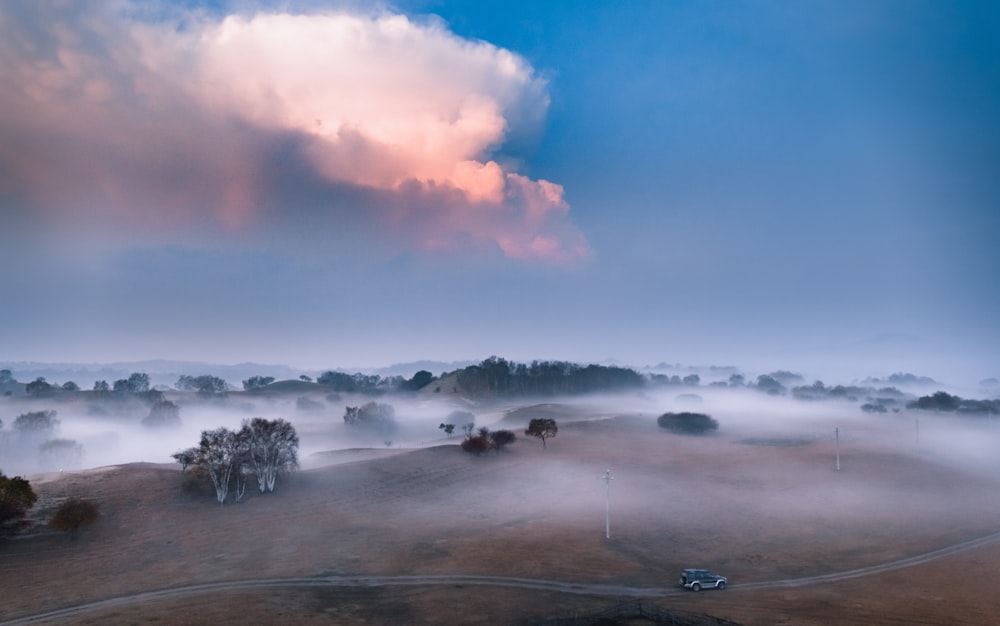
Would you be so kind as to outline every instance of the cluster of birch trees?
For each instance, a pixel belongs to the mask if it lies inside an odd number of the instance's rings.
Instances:
[[[190,466],[202,469],[209,477],[215,489],[218,502],[224,505],[232,485],[236,502],[240,502],[245,493],[250,474],[255,475],[260,493],[273,492],[278,474],[291,472],[299,466],[297,456],[299,441],[294,427],[283,419],[269,420],[259,417],[248,420],[244,420],[240,429],[235,431],[223,427],[202,432],[199,445],[173,454],[173,458],[179,462],[185,470]]]

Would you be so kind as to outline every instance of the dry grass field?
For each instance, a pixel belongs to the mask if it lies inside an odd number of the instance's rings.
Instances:
[[[220,507],[211,496],[183,490],[177,466],[138,463],[33,478],[40,514],[65,496],[82,496],[99,502],[103,517],[76,540],[45,532],[0,543],[0,622],[109,599],[103,604],[43,621],[47,623],[112,624],[266,623],[271,624],[534,624],[549,619],[596,613],[626,599],[627,593],[535,589],[467,582],[380,584],[342,586],[270,583],[205,589],[196,586],[221,582],[335,576],[501,576],[646,590],[643,604],[722,618],[744,624],[979,624],[1000,622],[1000,543],[988,543],[913,565],[846,579],[809,582],[801,579],[892,563],[1000,531],[1000,481],[993,465],[962,465],[960,455],[935,451],[934,436],[948,427],[928,425],[918,446],[902,417],[867,418],[844,430],[839,444],[842,469],[835,470],[834,422],[812,417],[807,425],[727,423],[712,437],[677,436],[658,428],[653,415],[611,415],[573,421],[574,408],[546,405],[514,412],[496,425],[522,431],[529,415],[556,414],[561,429],[545,450],[538,440],[523,437],[501,453],[471,458],[458,448],[459,436],[423,448],[339,451],[308,457],[301,471],[279,483],[276,493]],[[706,567],[728,575],[731,585],[726,591],[680,592],[672,586],[683,567]],[[605,538],[605,468],[611,468],[611,539]],[[147,592],[195,586],[173,593]]]

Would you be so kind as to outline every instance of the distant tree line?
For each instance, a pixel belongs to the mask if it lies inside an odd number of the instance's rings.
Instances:
[[[409,379],[399,376],[382,377],[378,375],[358,373],[350,374],[328,370],[315,379],[317,383],[327,386],[334,392],[363,394],[375,396],[395,392],[417,391],[434,380],[434,375],[422,369]]]
[[[701,380],[699,374],[692,374],[682,377],[678,375],[654,374],[649,374],[649,379],[651,383],[657,386],[698,386]]]
[[[465,391],[494,396],[567,395],[593,392],[621,390],[642,387],[645,383],[643,376],[631,369],[611,366],[591,365],[582,366],[577,364],[559,361],[534,361],[530,364],[512,362],[494,355],[478,364],[470,366],[458,371],[457,382]]]
[[[908,395],[893,387],[876,388],[871,386],[845,385],[826,386],[822,381],[818,380],[811,384],[792,387],[792,397],[801,400],[826,400],[830,399],[839,400],[858,401],[862,399],[870,399],[872,404],[882,405],[884,407],[901,406]]]

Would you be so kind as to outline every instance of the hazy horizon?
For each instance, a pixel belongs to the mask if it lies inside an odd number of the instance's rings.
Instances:
[[[249,361],[237,363],[159,359],[111,362],[76,362],[0,361],[0,369],[9,369],[15,379],[24,384],[40,376],[57,385],[71,380],[87,390],[98,380],[110,382],[136,372],[149,374],[153,385],[175,387],[177,378],[182,375],[197,376],[205,374],[221,377],[234,389],[239,389],[243,380],[252,376],[272,376],[279,380],[296,379],[303,375],[313,378],[328,371],[410,377],[421,370],[430,371],[435,377],[481,363],[482,358],[446,362],[429,359],[407,362],[388,363],[370,367],[332,365],[318,368],[307,368],[285,363],[266,363]],[[931,383],[903,383],[902,387],[931,388],[964,394],[968,397],[990,396],[992,387],[984,384],[997,376],[959,376],[955,370],[946,370],[950,376],[936,377],[933,372],[922,370],[864,368],[857,370],[831,367],[829,363],[812,363],[812,367],[796,367],[790,363],[777,367],[763,368],[743,367],[733,363],[687,363],[662,361],[658,363],[636,364],[610,359],[577,362],[566,359],[550,359],[507,360],[512,363],[529,364],[534,361],[559,361],[585,365],[594,364],[629,368],[643,374],[700,375],[699,386],[728,381],[732,374],[742,375],[748,384],[753,384],[758,376],[783,372],[798,377],[799,382],[791,385],[807,385],[819,380],[830,386],[841,385],[900,386],[889,379],[897,376],[929,379]],[[506,358],[502,353],[490,356]]]

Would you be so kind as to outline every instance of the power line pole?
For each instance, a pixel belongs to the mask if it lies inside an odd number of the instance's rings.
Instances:
[[[610,483],[613,478],[611,474],[611,470],[607,469],[602,478],[606,483],[606,539],[610,539]]]
[[[835,427],[836,455],[836,470],[840,472],[840,465],[839,442],[839,427]]]

